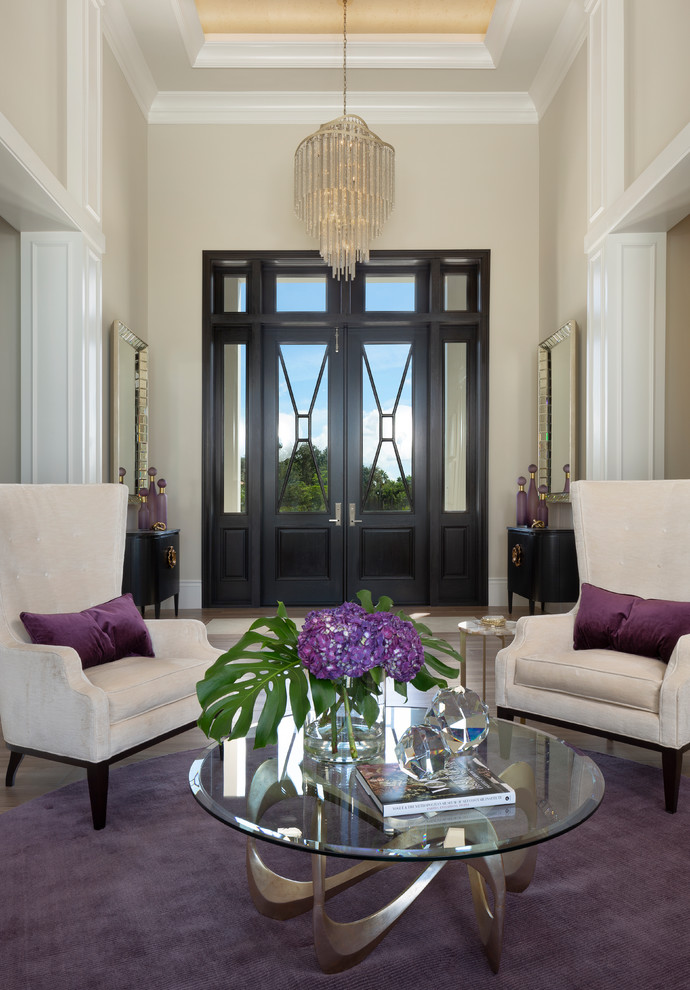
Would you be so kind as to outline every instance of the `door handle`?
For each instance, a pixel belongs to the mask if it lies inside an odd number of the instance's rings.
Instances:
[[[349,524],[351,527],[362,522],[362,520],[354,518],[356,514],[355,509],[355,503],[351,502],[349,505]]]
[[[335,518],[329,519],[329,522],[334,523],[339,528],[342,524],[342,503],[336,501],[335,506]]]

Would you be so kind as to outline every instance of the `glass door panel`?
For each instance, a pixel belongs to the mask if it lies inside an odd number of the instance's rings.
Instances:
[[[412,507],[412,352],[410,344],[368,344],[364,345],[362,353],[362,506],[368,510],[391,511],[410,511]]]
[[[246,511],[246,344],[225,344],[223,352],[224,357],[223,370],[223,513],[242,513]]]
[[[263,379],[263,447],[264,453],[262,529],[262,601],[269,605],[281,600],[295,604],[341,603],[343,584],[343,538],[342,517],[343,465],[343,435],[330,426],[342,418],[343,388],[342,356],[335,351],[335,330],[268,330],[264,330]]]
[[[277,476],[277,503],[279,512],[298,512],[325,511],[328,503],[328,356],[326,344],[279,345],[279,400],[277,446],[278,471]]]
[[[444,446],[444,512],[466,512],[467,505],[467,344],[463,342],[446,342],[444,346]]]
[[[348,440],[346,500],[348,505],[346,596],[351,599],[362,587],[371,590],[375,597],[386,594],[399,603],[422,602],[428,597],[428,529],[426,465],[427,459],[427,334],[423,329],[349,329],[348,334]]]

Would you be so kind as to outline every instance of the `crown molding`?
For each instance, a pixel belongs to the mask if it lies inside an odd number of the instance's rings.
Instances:
[[[154,80],[122,6],[120,0],[109,0],[102,13],[102,22],[103,34],[143,114],[146,118],[158,91]]]
[[[207,35],[192,64],[194,68],[339,68],[343,60],[343,43],[341,35],[291,35],[243,34],[239,35]],[[493,59],[483,40],[474,40],[468,35],[366,35],[348,36],[347,63],[350,68],[459,69],[492,69],[496,67]]]
[[[317,125],[342,114],[342,93],[279,92],[162,92],[155,97],[148,115],[148,122],[154,124],[313,124]],[[348,92],[348,111],[366,116],[368,123],[440,124],[534,124],[538,122],[537,111],[528,93],[457,93],[435,92],[410,93],[390,92]]]
[[[520,7],[522,0],[496,0],[494,9],[484,41],[487,50],[493,62],[494,67],[498,67]]]
[[[581,0],[571,0],[569,5],[529,91],[540,119],[546,111],[559,89],[588,35],[588,21]]]
[[[199,19],[194,0],[170,0],[190,64],[196,68],[334,68],[342,63],[342,35],[267,34],[204,35]],[[496,68],[500,61],[522,0],[497,0],[486,37],[459,34],[453,35],[376,35],[348,35],[348,64],[355,68]]]

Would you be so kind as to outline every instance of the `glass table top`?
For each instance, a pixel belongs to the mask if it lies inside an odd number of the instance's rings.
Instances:
[[[480,857],[525,848],[571,830],[592,815],[602,800],[605,784],[600,770],[590,758],[551,735],[532,727],[495,719],[475,755],[497,774],[503,774],[516,790],[516,804],[398,818],[383,818],[365,793],[352,764],[320,763],[302,752],[302,730],[296,731],[291,718],[287,716],[280,725],[278,745],[254,750],[252,738],[212,745],[192,765],[189,776],[191,789],[198,802],[214,817],[248,836],[302,851],[359,859],[390,860],[426,860]],[[386,762],[395,762],[394,741],[408,726],[422,721],[425,709],[386,708]],[[460,836],[462,845],[453,843]]]

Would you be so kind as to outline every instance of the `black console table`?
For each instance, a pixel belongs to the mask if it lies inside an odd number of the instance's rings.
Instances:
[[[541,602],[542,612],[546,602],[575,602],[579,595],[579,578],[575,546],[574,530],[568,529],[535,529],[508,526],[508,612],[512,613],[512,598],[514,593],[529,599],[529,614],[534,614],[535,601]]]
[[[160,618],[160,606],[162,601],[174,596],[175,615],[178,616],[179,598],[179,529],[158,531],[146,530],[127,532],[126,537],[122,593],[131,592],[135,602],[144,617],[146,605],[154,605],[156,618]]]

